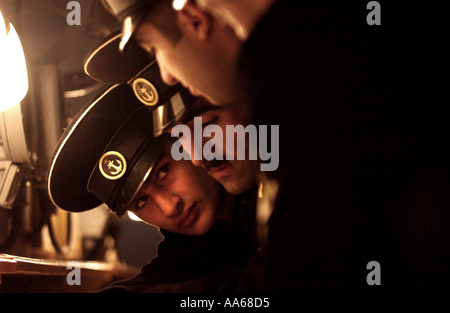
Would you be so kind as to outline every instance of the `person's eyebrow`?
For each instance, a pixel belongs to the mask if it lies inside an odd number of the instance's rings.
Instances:
[[[185,115],[182,119],[181,122],[182,124],[186,124],[193,120],[195,116],[199,116],[207,112],[221,109],[221,107],[212,105],[213,104],[207,104],[209,105],[205,105],[196,107],[195,106],[188,110]]]
[[[162,164],[160,163],[163,163],[168,155],[172,156],[171,155],[170,152],[164,151],[162,151],[158,159],[153,168],[155,169],[156,168]],[[152,171],[153,173],[153,170]]]
[[[167,155],[171,154],[169,152],[163,151],[160,155],[158,159],[154,165],[149,176],[144,184],[145,184],[151,180],[151,177],[155,177],[154,176],[156,172],[156,171],[159,167],[165,160],[167,156]]]
[[[160,155],[158,159],[154,165],[149,176],[148,176],[146,180],[142,185],[139,191],[136,195],[132,203],[131,207],[134,207],[134,205],[139,198],[144,194],[145,194],[142,190],[146,185],[151,184],[152,176],[153,178],[156,172],[156,168],[157,170],[161,164],[170,153],[165,151],[163,151]]]

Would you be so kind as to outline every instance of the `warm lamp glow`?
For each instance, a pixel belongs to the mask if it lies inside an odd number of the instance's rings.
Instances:
[[[173,3],[173,8],[178,11],[183,9],[187,2],[187,0],[174,0]]]
[[[20,103],[27,93],[29,85],[25,58],[21,42],[13,25],[5,21],[0,10],[0,111],[6,110]]]
[[[138,221],[142,222],[142,220],[133,213],[129,211],[126,213],[128,213],[128,217],[132,220],[134,221]]]

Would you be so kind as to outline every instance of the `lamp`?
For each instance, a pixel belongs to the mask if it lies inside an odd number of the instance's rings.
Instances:
[[[22,45],[15,29],[12,24],[3,17],[1,10],[0,11],[0,112],[8,109],[18,104],[24,98],[28,91],[28,77],[26,63]]]

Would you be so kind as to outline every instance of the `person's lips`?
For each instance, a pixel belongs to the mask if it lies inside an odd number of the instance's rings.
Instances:
[[[197,215],[197,211],[195,203],[185,209],[182,213],[177,219],[175,224],[179,227],[188,227],[192,225],[192,224],[195,220]]]
[[[226,160],[218,160],[214,159],[210,161],[206,161],[203,165],[203,167],[206,171],[211,172],[215,172],[228,165],[229,165],[229,162]]]
[[[218,167],[210,168],[208,171],[208,172],[213,173],[217,173],[222,171],[232,165],[229,163],[227,163],[223,165]]]

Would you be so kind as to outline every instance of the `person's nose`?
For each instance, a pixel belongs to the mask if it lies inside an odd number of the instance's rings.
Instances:
[[[201,146],[196,147],[194,144],[194,140],[192,140],[191,145],[191,149],[190,153],[191,161],[192,162],[194,166],[199,166],[199,167],[203,166],[206,160],[204,159],[203,152],[203,141],[201,145]]]
[[[195,134],[192,133],[194,132],[191,128],[191,132],[190,136],[184,137],[184,134],[178,137],[184,152],[188,154],[191,161],[195,166],[202,166],[205,162],[202,151],[203,150],[204,142],[203,143],[204,138],[202,138],[202,140],[201,145],[200,145],[196,147],[195,144],[195,137],[194,139]]]
[[[194,165],[200,167],[204,165],[205,161],[204,159],[199,160],[195,160],[192,158],[191,160]]]
[[[164,62],[158,62],[161,77],[164,83],[170,86],[176,85],[178,82],[178,81],[171,73],[168,69]]]
[[[175,195],[171,195],[167,193],[157,193],[159,194],[153,196],[154,200],[160,209],[163,215],[167,218],[173,217],[178,215],[180,213],[179,210],[180,199],[179,197]]]

